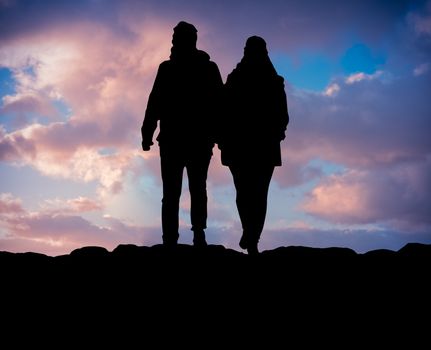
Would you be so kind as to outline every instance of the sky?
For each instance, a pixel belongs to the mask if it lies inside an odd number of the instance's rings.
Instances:
[[[244,44],[248,36],[259,35],[266,40],[271,59],[278,73],[284,77],[291,121],[282,145],[282,167],[276,168],[270,188],[267,219],[259,246],[261,250],[294,245],[317,247],[348,247],[360,253],[375,249],[398,249],[410,241],[431,244],[431,1],[290,0],[174,0],[111,1],[107,0],[0,0],[0,250],[18,252],[33,251],[55,256],[68,253],[79,247],[93,245],[114,249],[119,244],[153,245],[161,243],[160,209],[162,196],[158,147],[144,153],[140,147],[140,129],[158,65],[169,57],[173,27],[182,20],[192,23],[198,28],[198,48],[205,50],[218,65],[224,81],[242,57]],[[241,227],[235,204],[235,191],[229,170],[221,165],[219,151],[215,147],[208,178],[208,242],[239,250]],[[185,175],[180,212],[180,243],[191,244],[188,189]]]

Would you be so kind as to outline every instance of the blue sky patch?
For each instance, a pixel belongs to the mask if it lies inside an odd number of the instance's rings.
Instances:
[[[336,76],[347,76],[354,73],[362,72],[371,74],[382,67],[386,62],[386,54],[377,50],[373,50],[363,43],[357,43],[347,49],[341,57],[335,58],[329,56],[322,53],[306,51],[291,56],[284,53],[276,53],[271,55],[271,59],[278,73],[284,77],[288,83],[297,88],[313,91],[323,91]]]
[[[15,80],[14,80],[12,71],[8,68],[0,67],[0,99],[7,95],[11,95],[15,93]],[[1,103],[0,103],[1,106],[3,104]]]
[[[54,100],[51,102],[56,109],[60,114],[60,115],[64,121],[65,120],[68,119],[71,115],[72,114],[72,110],[68,104],[62,99],[57,99],[59,100]]]
[[[23,71],[26,75],[30,75],[33,79],[34,78],[36,77],[36,73],[34,65],[30,65],[26,67],[23,70]]]
[[[341,59],[340,62],[342,68],[345,74],[349,74],[353,73],[362,72],[369,74],[373,73],[377,70],[386,62],[386,58],[383,53],[379,53],[373,52],[369,47],[362,43],[358,43],[349,48]]]
[[[108,156],[115,155],[117,153],[117,149],[113,147],[105,147],[98,150],[98,153],[103,156]]]
[[[307,164],[307,167],[310,167],[320,169],[321,172],[327,176],[329,175],[336,174],[340,174],[346,171],[346,167],[341,164],[332,163],[319,158],[316,158],[312,160]]]
[[[278,73],[284,77],[289,83],[297,88],[315,91],[322,91],[329,83],[331,79],[336,73],[337,67],[336,63],[324,55],[311,53],[301,53],[296,61],[293,60],[285,54],[276,54],[271,57],[273,63]]]

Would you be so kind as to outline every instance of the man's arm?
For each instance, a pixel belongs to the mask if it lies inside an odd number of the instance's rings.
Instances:
[[[151,146],[153,145],[153,141],[152,141],[154,133],[157,127],[157,122],[160,118],[160,105],[162,97],[161,91],[163,76],[162,64],[158,70],[154,84],[151,92],[148,99],[147,109],[146,110],[144,120],[141,128],[142,142],[142,149],[145,151],[149,151]]]

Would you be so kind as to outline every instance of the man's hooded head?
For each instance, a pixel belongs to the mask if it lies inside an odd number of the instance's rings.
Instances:
[[[196,49],[197,37],[197,29],[193,25],[183,21],[181,21],[173,28],[174,34],[173,32],[172,42],[173,46],[179,49],[184,50],[191,50]]]

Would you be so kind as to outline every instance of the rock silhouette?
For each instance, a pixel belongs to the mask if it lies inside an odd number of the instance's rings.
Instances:
[[[347,281],[354,281],[366,284],[377,279],[397,279],[401,282],[405,279],[414,280],[424,272],[428,272],[431,265],[431,245],[410,243],[397,251],[381,249],[359,254],[348,248],[314,248],[299,246],[280,247],[273,250],[267,250],[256,256],[248,256],[235,250],[228,249],[221,245],[209,245],[205,247],[197,247],[181,244],[171,247],[162,245],[146,246],[138,246],[130,244],[120,245],[110,252],[105,248],[92,246],[76,249],[69,254],[53,257],[33,252],[23,253],[0,252],[0,264],[3,280],[28,281],[35,279],[48,283],[60,283],[77,276],[91,284],[95,276],[102,283],[119,279],[133,279],[138,283],[152,283],[151,278],[178,280],[187,279],[193,284],[207,281],[221,285],[226,282],[250,278],[251,281],[262,278],[273,284],[294,284],[292,277],[303,279],[320,279],[324,275],[332,278],[334,283],[338,285]],[[414,282],[421,283],[421,278]],[[197,281],[192,280],[199,275]]]
[[[41,254],[0,252],[2,319],[6,321],[2,334],[8,335],[17,330],[23,334],[36,333],[40,336],[34,340],[45,344],[51,333],[68,340],[72,333],[75,341],[88,343],[89,339],[98,344],[120,334],[123,342],[150,341],[148,337],[155,334],[159,345],[173,334],[180,334],[187,344],[196,343],[201,336],[215,343],[234,339],[248,345],[259,339],[266,344],[285,342],[292,344],[344,344],[345,336],[354,340],[356,344],[385,343],[396,333],[396,339],[406,339],[411,348],[429,336],[420,317],[429,314],[429,268],[431,261],[431,245],[409,244],[397,251],[377,250],[361,254],[346,248],[314,248],[293,246],[264,251],[259,256],[250,256],[217,244],[200,248],[181,244],[173,247],[158,245],[152,246],[120,245],[111,252],[101,247],[83,247],[65,255],[52,257]],[[310,334],[325,334],[324,338],[304,338],[299,332]],[[169,340],[168,344],[178,344],[179,340]],[[136,337],[130,335],[132,329]]]

